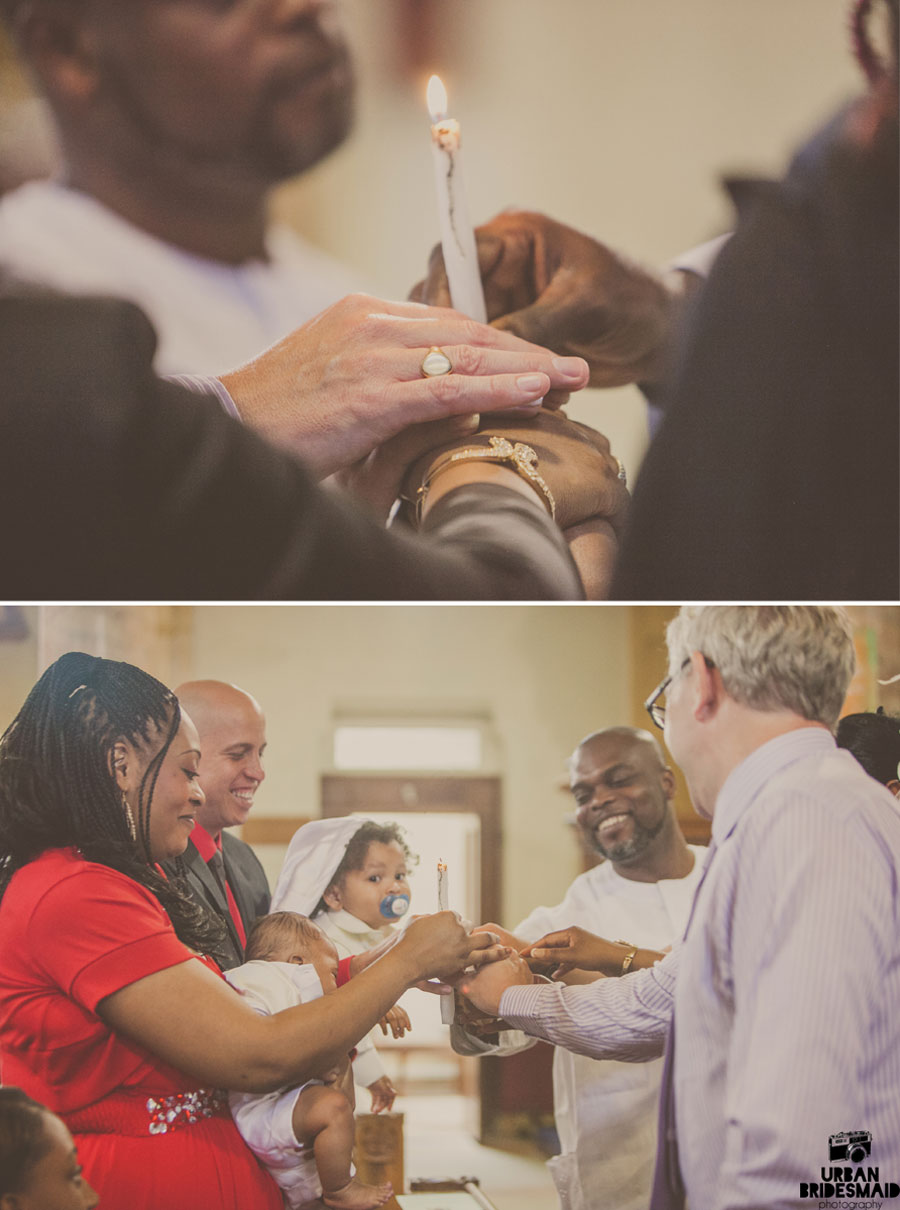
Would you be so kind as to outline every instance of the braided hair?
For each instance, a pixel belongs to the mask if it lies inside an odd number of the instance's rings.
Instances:
[[[48,1111],[40,1104],[30,1098],[19,1088],[8,1086],[0,1088],[0,1196],[22,1192],[35,1166],[49,1150],[50,1143],[45,1131],[45,1122]]]
[[[224,938],[218,923],[190,898],[180,878],[166,879],[154,865],[150,848],[150,808],[159,771],[181,722],[181,709],[173,693],[149,674],[132,665],[71,651],[51,665],[32,689],[15,719],[0,739],[0,898],[15,872],[47,850],[75,846],[84,859],[120,871],[152,893],[168,913],[178,938],[195,950],[219,956]],[[125,813],[112,768],[113,745],[123,739],[141,748],[158,747],[149,761],[132,808],[134,832]]]

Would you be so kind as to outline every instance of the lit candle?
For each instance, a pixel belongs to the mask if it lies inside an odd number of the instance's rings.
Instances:
[[[449,899],[448,895],[449,887],[448,869],[446,863],[439,859],[437,865],[437,889],[438,911],[448,910],[449,906]]]
[[[467,211],[461,164],[460,124],[457,120],[447,117],[447,94],[441,79],[433,74],[428,83],[427,101],[432,121],[431,131],[442,245],[452,304],[456,310],[484,324],[487,317],[474,233]]]
[[[448,867],[440,858],[437,863],[437,889],[438,911],[444,911],[449,909],[449,890]],[[452,1024],[455,1017],[455,1000],[452,992],[440,995],[441,1020],[443,1024]]]

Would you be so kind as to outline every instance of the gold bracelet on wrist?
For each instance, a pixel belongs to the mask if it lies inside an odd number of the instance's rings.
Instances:
[[[529,483],[540,496],[551,517],[555,519],[556,505],[550,488],[538,469],[538,457],[532,446],[519,442],[514,443],[504,437],[490,436],[488,446],[473,446],[448,453],[431,468],[417,491],[415,501],[417,526],[421,521],[423,508],[432,483],[444,471],[456,465],[471,461],[485,461],[507,465]]]
[[[616,944],[628,946],[629,951],[624,958],[619,974],[624,975],[629,972],[639,948],[638,946],[633,946],[632,943],[617,939]]]

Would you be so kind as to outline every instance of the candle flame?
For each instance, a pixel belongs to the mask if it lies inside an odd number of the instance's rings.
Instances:
[[[427,88],[427,104],[433,124],[447,117],[447,95],[445,87],[439,76],[433,74],[429,80]]]

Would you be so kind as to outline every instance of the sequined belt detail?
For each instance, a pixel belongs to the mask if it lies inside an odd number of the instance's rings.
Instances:
[[[160,1097],[149,1097],[146,1102],[146,1108],[150,1118],[148,1128],[149,1134],[164,1134],[170,1131],[187,1127],[210,1117],[227,1115],[228,1111],[227,1093],[217,1089],[212,1090],[200,1089],[189,1092],[182,1092]]]

